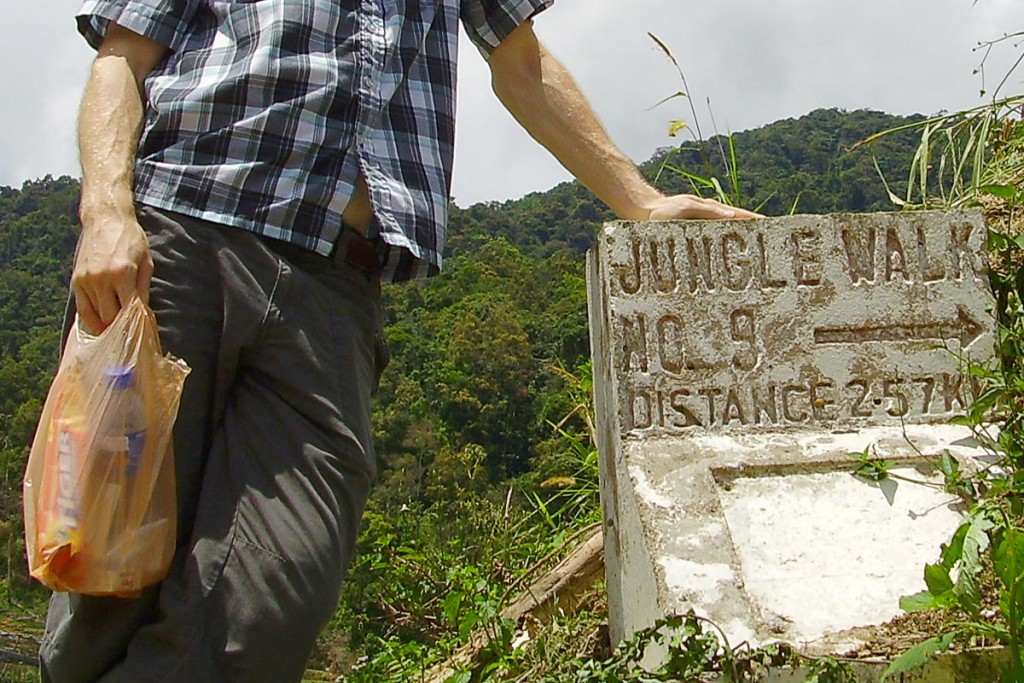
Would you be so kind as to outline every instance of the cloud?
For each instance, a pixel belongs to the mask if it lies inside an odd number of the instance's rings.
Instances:
[[[982,58],[976,44],[1024,27],[1024,2],[1017,0],[865,0],[720,0],[712,3],[687,0],[556,0],[555,6],[535,19],[537,31],[547,46],[569,67],[613,138],[630,158],[642,160],[672,141],[666,133],[670,119],[692,119],[688,103],[678,99],[652,109],[656,102],[682,88],[673,66],[646,34],[655,33],[669,46],[683,67],[705,135],[712,132],[710,109],[721,132],[745,130],[823,107],[868,108],[901,114],[938,112],[980,104],[981,79],[971,74]],[[0,185],[15,185],[46,174],[78,174],[74,138],[77,105],[92,53],[73,29],[78,0],[49,0],[9,4],[0,31],[0,57],[5,65],[1,82],[7,98],[0,114]],[[463,41],[454,194],[459,204],[518,196],[529,191],[546,189],[570,176],[522,131],[491,94],[487,67],[475,50]],[[1023,48],[1001,43],[986,64],[986,85],[991,90]],[[1009,83],[1010,92],[1020,92],[1024,69]]]
[[[665,135],[670,118],[693,119],[687,102],[676,100],[650,111],[651,104],[681,88],[673,67],[646,34],[652,31],[672,50],[684,70],[704,134],[712,133],[711,114],[721,132],[744,130],[825,107],[880,110],[896,114],[933,113],[978,105],[979,79],[971,74],[980,56],[971,50],[981,41],[1024,28],[1024,4],[1016,0],[983,0],[972,6],[971,0],[862,0],[856,3],[845,0],[727,0],[711,3],[658,0],[562,0],[535,20],[537,31],[548,47],[570,67],[617,144],[638,162],[672,141]],[[527,138],[499,119],[481,86],[480,67],[465,62],[461,105],[464,112],[487,112],[486,123],[463,116],[454,194],[459,203],[516,195],[547,187],[570,176],[527,148]],[[988,65],[988,74],[1002,74],[1020,50],[1006,49]],[[491,169],[489,150],[496,150],[501,169]]]
[[[0,58],[3,64],[2,88],[7,95],[5,105],[0,111],[0,184],[20,186],[23,181],[47,175],[78,174],[75,150],[75,124],[78,102],[89,64],[90,50],[75,36],[73,16],[77,4],[68,0],[47,0],[46,2],[12,3],[5,10],[5,21],[0,24]]]

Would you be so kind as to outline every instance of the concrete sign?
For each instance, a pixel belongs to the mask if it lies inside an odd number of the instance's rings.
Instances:
[[[982,304],[989,299],[982,252],[986,233],[979,214],[916,214],[805,216],[745,223],[616,224],[606,228],[597,247],[605,269],[604,296],[609,309],[614,363],[622,392],[620,399],[625,431],[670,432],[690,428],[823,424],[852,421],[940,421],[963,409],[964,385],[957,353],[992,347],[992,318]]]
[[[588,276],[612,635],[616,639],[649,625],[661,614],[693,608],[719,623],[732,638],[756,643],[779,638],[831,650],[845,630],[879,623],[898,613],[898,595],[918,590],[923,569],[959,522],[955,501],[935,489],[874,489],[850,476],[853,452],[873,451],[897,461],[905,473],[935,481],[934,456],[949,447],[965,461],[976,452],[966,441],[968,431],[943,424],[966,407],[976,389],[965,370],[966,359],[991,359],[995,332],[984,256],[985,230],[980,212],[920,213],[785,217],[759,220],[607,224],[590,256]],[[842,587],[833,601],[820,599],[827,587]]]

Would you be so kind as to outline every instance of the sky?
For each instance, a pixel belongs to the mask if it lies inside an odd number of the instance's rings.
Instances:
[[[931,114],[982,105],[1024,48],[1020,38],[997,45],[984,66],[988,96],[982,99],[979,44],[1024,29],[1024,0],[878,0],[559,0],[535,19],[536,32],[547,47],[572,73],[614,141],[633,161],[646,161],[658,148],[673,144],[667,129],[674,118],[694,123],[688,102],[677,98],[659,106],[653,105],[684,88],[674,66],[647,34],[656,34],[680,62],[703,134],[745,131],[821,108],[872,109],[894,114]],[[76,111],[92,53],[75,31],[74,16],[79,0],[32,0],[7,4],[0,34],[0,90],[6,97],[0,109],[0,185],[13,186],[46,175],[79,175],[74,139]],[[519,197],[529,192],[546,190],[571,176],[525,134],[502,108],[490,90],[487,65],[468,41],[463,40],[460,61],[455,179],[452,193],[458,205]],[[1004,85],[1004,94],[1024,93],[1024,66]]]

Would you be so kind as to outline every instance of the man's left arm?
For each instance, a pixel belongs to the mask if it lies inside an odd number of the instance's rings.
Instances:
[[[550,151],[564,167],[624,220],[651,220],[681,218],[754,218],[757,214],[692,195],[665,196],[649,185],[636,167],[613,143],[569,73],[543,46],[533,32],[532,22],[526,21],[502,41],[489,57],[493,89],[503,104],[531,136]]]

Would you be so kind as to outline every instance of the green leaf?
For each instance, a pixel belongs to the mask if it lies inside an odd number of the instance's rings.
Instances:
[[[664,98],[651,107],[650,109],[656,108],[662,104],[676,98],[686,98],[687,94],[683,91],[678,91],[678,92],[668,96]]]
[[[995,251],[1003,251],[1008,248],[1009,244],[1008,237],[1002,233],[994,230],[988,230],[988,242],[989,248]]]
[[[954,534],[949,544],[942,544],[941,564],[947,569],[952,569],[955,564],[962,556],[964,539],[970,526],[969,522],[964,522],[957,530]]]
[[[468,611],[463,617],[459,623],[458,628],[460,639],[465,640],[474,627],[480,622],[480,614],[476,611]]]
[[[1010,633],[1004,626],[995,623],[979,622],[967,622],[973,635],[979,635],[991,638],[1005,644],[1009,644],[1010,640]]]
[[[939,596],[953,589],[954,585],[949,576],[949,571],[941,565],[932,565],[930,564],[925,566],[924,575],[924,579],[929,592],[933,596]]]
[[[935,608],[937,606],[935,596],[928,591],[922,591],[918,593],[901,597],[899,601],[899,607],[906,612],[912,612],[923,611]]]
[[[710,180],[714,188],[718,201],[724,204],[728,204],[729,202],[728,196],[726,194],[717,177],[712,176]]]
[[[994,558],[995,572],[1002,582],[1007,591],[1012,590],[1013,586],[1024,581],[1024,531],[1017,528],[1011,527],[1004,534],[1003,539],[996,551]]]
[[[1003,185],[991,184],[978,187],[979,191],[984,192],[1009,201],[1013,201],[1017,195],[1016,189],[1012,186],[1008,185]]]
[[[456,625],[460,606],[462,602],[463,596],[462,592],[453,591],[446,596],[443,602],[443,609],[446,619],[449,624]]]
[[[948,451],[944,449],[939,459],[939,469],[947,480],[953,480],[957,478],[959,474],[959,463]]]
[[[971,427],[975,424],[968,416],[964,415],[955,415],[948,420],[948,424],[955,425]]]
[[[864,462],[855,469],[853,473],[856,476],[874,482],[880,482],[888,479],[888,473],[889,465],[887,461],[879,459],[871,459]]]
[[[880,167],[877,159],[873,155],[872,159],[874,166],[881,180],[891,202],[899,206],[904,206],[908,203],[900,198],[892,192]]]
[[[973,616],[977,615],[980,609],[981,599],[980,588],[977,575],[981,569],[981,555],[988,547],[990,543],[988,532],[994,525],[992,521],[985,517],[983,511],[971,515],[968,529],[964,538],[960,562],[960,572],[954,590],[960,605],[963,609]]]
[[[469,683],[472,679],[472,671],[464,670],[456,673],[446,679],[444,683]]]
[[[929,610],[946,610],[955,607],[958,601],[956,596],[952,590],[940,594],[934,595],[926,590],[918,593],[901,597],[899,603],[900,608],[907,612],[913,612]]]
[[[796,214],[799,203],[803,193],[802,189],[796,196],[786,215],[792,216]],[[756,210],[759,213],[761,206],[758,206]],[[767,199],[761,204],[767,203]]]
[[[883,674],[882,680],[887,681],[899,675],[919,668],[929,661],[938,653],[948,648],[958,633],[954,631],[943,635],[931,638],[911,647],[902,655],[893,661]]]
[[[689,180],[695,184],[704,187],[713,189],[714,185],[711,181],[705,178],[695,175],[675,166],[669,164],[665,164],[665,168],[670,171],[678,174]]]

